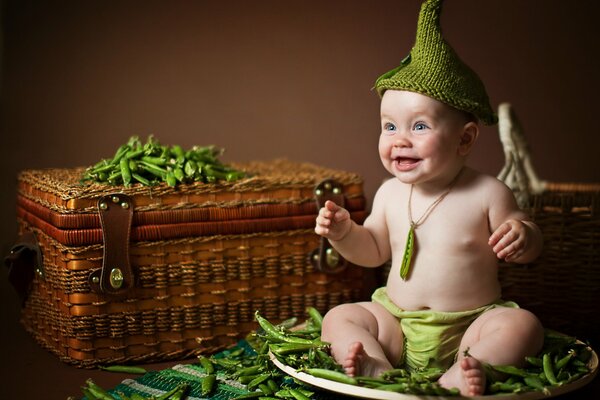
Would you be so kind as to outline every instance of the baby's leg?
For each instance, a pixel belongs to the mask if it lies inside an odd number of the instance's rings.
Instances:
[[[353,376],[364,375],[375,376],[397,364],[402,354],[403,338],[399,321],[379,304],[370,302],[360,302],[362,303],[343,304],[333,308],[324,317],[322,329],[322,340],[331,343],[331,352],[336,361],[342,365],[348,375]]]
[[[537,354],[543,345],[543,327],[537,318],[531,313],[522,309],[499,307],[490,310],[484,313],[475,320],[467,330],[461,341],[457,361],[440,379],[440,384],[447,388],[456,387],[460,389],[462,395],[471,396],[482,394],[485,389],[486,379],[482,363],[488,363],[494,365],[513,365],[520,366],[524,364],[524,357]],[[466,349],[471,356],[466,358],[463,353]]]

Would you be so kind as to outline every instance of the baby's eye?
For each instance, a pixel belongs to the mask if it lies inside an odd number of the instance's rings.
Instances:
[[[419,122],[415,124],[413,129],[417,131],[421,131],[429,128],[428,127],[425,123]]]
[[[384,124],[384,130],[387,131],[396,131],[396,126],[393,124],[388,122]]]

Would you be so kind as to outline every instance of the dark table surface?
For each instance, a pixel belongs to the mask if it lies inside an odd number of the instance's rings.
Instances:
[[[0,342],[0,358],[2,362],[2,370],[0,374],[0,399],[65,399],[70,396],[81,398],[80,386],[84,384],[87,378],[91,378],[104,388],[111,388],[132,375],[95,370],[83,369],[68,365],[62,362],[55,356],[39,346],[23,328],[19,322],[19,302],[15,293],[8,283],[5,269],[1,267],[0,278],[0,290],[1,312],[0,316],[2,336]],[[600,378],[597,378],[588,385],[576,391],[554,398],[563,400],[588,399],[600,399]],[[194,360],[167,362],[145,365],[147,370],[161,370],[179,363],[194,362]]]

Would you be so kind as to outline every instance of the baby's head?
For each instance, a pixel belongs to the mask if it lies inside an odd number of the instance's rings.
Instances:
[[[401,61],[401,65],[378,78],[375,84],[375,88],[381,97],[388,90],[408,91],[422,94],[465,113],[470,114],[483,123],[490,125],[497,122],[497,118],[491,106],[483,83],[474,71],[461,61],[455,52],[442,36],[440,25],[440,17],[442,5],[442,0],[426,0],[422,5],[419,17],[416,40],[411,52]]]

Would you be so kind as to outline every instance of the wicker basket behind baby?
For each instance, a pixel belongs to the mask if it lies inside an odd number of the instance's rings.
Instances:
[[[600,309],[598,305],[600,301],[600,183],[556,183],[539,180],[532,165],[527,144],[518,120],[510,104],[505,103],[500,105],[498,112],[500,138],[504,148],[506,163],[498,177],[511,187],[521,207],[528,212],[541,229],[544,237],[544,249],[540,257],[533,263],[523,266],[508,267],[504,264],[500,269],[500,278],[503,288],[503,296],[516,302],[535,313],[541,320],[546,328],[551,328],[590,342],[595,349],[600,345]]]

